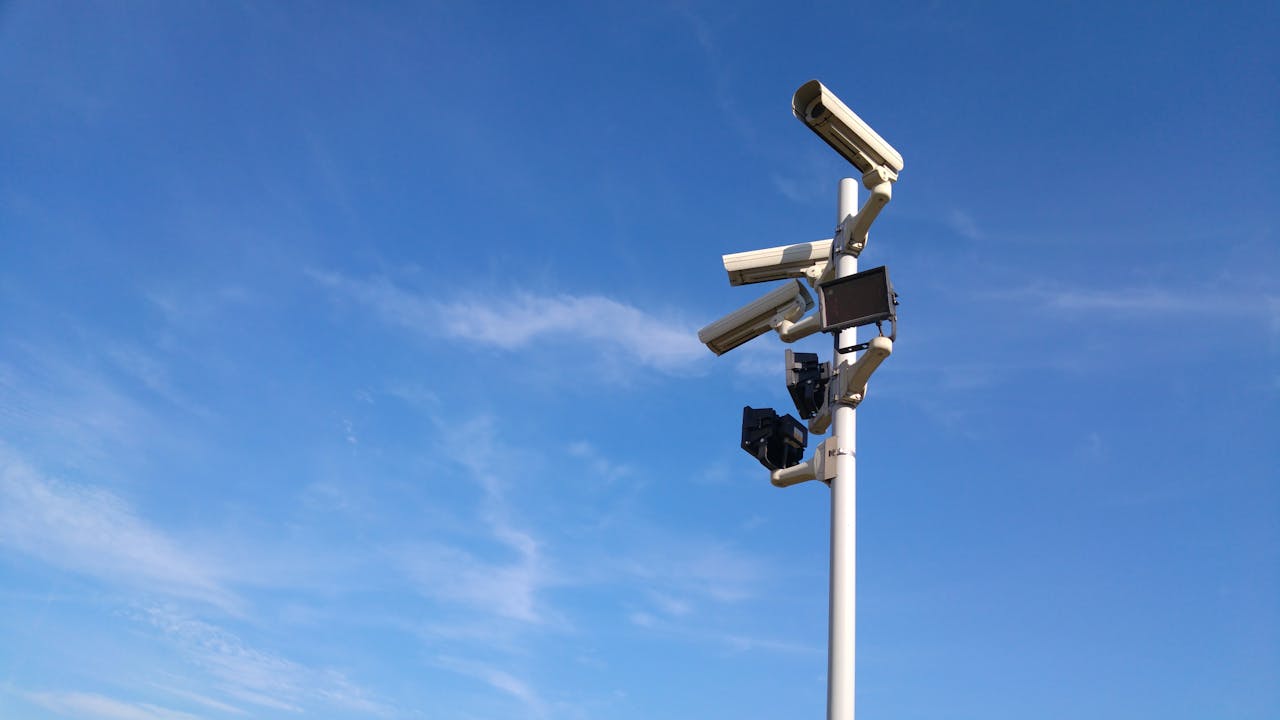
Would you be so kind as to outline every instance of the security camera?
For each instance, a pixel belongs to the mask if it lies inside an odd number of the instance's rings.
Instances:
[[[741,447],[759,461],[763,466],[772,471],[793,466],[801,462],[808,439],[807,429],[800,422],[789,414],[780,416],[771,408],[752,408],[748,406],[743,408]]]
[[[903,157],[818,80],[811,80],[798,88],[793,97],[793,113],[829,145],[865,175],[876,170],[886,171],[888,180],[895,180],[903,167]]]
[[[800,320],[804,313],[813,308],[815,302],[799,280],[792,280],[782,286],[742,308],[698,330],[698,339],[717,355],[721,355],[771,330],[776,330],[781,338],[788,342],[817,331],[820,327],[820,320],[816,314]]]
[[[824,277],[830,265],[832,239],[816,241],[723,255],[722,259],[731,286],[735,286],[791,278],[807,278],[812,286]]]
[[[784,355],[785,383],[801,419],[811,419],[818,415],[826,403],[827,385],[830,378],[830,363],[819,362],[817,353],[795,352],[788,348]]]

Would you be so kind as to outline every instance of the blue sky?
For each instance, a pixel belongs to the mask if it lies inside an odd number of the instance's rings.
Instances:
[[[779,491],[736,443],[743,404],[789,410],[778,340],[765,337],[718,359],[696,341],[695,329],[765,291],[727,286],[720,254],[830,237],[837,182],[850,168],[789,114],[792,91],[819,77],[902,152],[906,165],[862,262],[889,265],[902,300],[899,342],[859,413],[858,714],[870,718],[1276,718],[1280,711],[1280,263],[1275,224],[1280,151],[1280,72],[1275,4],[809,3],[4,3],[0,17],[0,717],[141,720],[261,718],[821,718],[825,704],[828,489],[815,483]],[[825,337],[795,347],[829,354]]]

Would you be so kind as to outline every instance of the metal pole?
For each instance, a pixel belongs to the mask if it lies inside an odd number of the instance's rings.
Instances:
[[[836,457],[836,476],[831,482],[831,536],[830,559],[828,698],[827,720],[854,720],[856,584],[856,427],[855,408],[838,404],[833,411],[833,434],[838,440],[838,453]],[[857,213],[858,184],[853,178],[840,180],[837,224]],[[833,367],[839,367],[842,362],[853,363],[856,353],[839,353],[838,348],[856,345],[857,328],[850,328],[837,333]],[[844,277],[857,273],[857,258],[841,249],[836,260],[836,277]]]

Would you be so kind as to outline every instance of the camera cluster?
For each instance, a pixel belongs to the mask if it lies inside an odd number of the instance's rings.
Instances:
[[[856,273],[856,260],[840,271],[840,257],[857,258],[866,245],[870,225],[891,198],[892,186],[903,166],[902,156],[817,80],[803,84],[793,96],[793,112],[802,122],[859,170],[870,197],[858,211],[841,217],[832,238],[722,255],[722,261],[731,286],[784,280],[782,286],[698,330],[698,339],[719,356],[773,330],[787,344],[820,331],[836,336],[836,362],[821,362],[816,353],[796,353],[788,349],[784,357],[786,385],[801,419],[766,408],[744,407],[740,446],[771,471],[774,485],[787,485],[817,476],[822,452],[801,469],[809,433],[824,434],[831,427],[834,405],[856,406],[865,397],[867,379],[891,352],[896,330],[897,297],[884,266]],[[874,324],[880,332],[867,343],[857,343],[853,332],[848,343],[839,342],[843,330]],[[890,335],[884,337],[883,322],[890,322]],[[806,284],[817,293],[816,304]],[[818,312],[808,314],[817,304]]]

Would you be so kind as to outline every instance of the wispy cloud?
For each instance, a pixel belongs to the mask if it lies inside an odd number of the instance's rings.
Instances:
[[[2,348],[15,365],[0,363],[0,432],[25,438],[27,446],[45,446],[47,455],[69,465],[109,463],[122,447],[137,448],[145,437],[154,440],[163,436],[154,417],[145,406],[98,371],[69,360],[70,354],[10,341]]]
[[[786,162],[778,164],[781,169],[770,172],[770,180],[776,190],[784,197],[797,204],[813,207],[827,206],[834,212],[838,186],[832,179],[836,161],[834,154],[829,152],[826,148],[806,145],[802,151],[786,156]]]
[[[180,546],[174,539],[143,521],[126,501],[105,489],[47,478],[0,445],[0,544],[28,554],[54,566],[106,580],[208,602],[230,611],[240,604],[236,596],[222,585],[217,568],[208,559]]]
[[[672,10],[687,23],[704,55],[716,104],[727,123],[743,142],[744,147],[754,148],[759,146],[756,129],[747,121],[749,115],[740,111],[736,103],[737,94],[733,90],[732,70],[736,65],[725,58],[711,23],[700,13],[684,2],[670,6]]]
[[[953,209],[947,216],[947,224],[953,231],[962,237],[972,240],[979,240],[983,238],[984,234],[979,228],[975,220],[969,213],[959,209]]]
[[[1241,317],[1260,316],[1271,322],[1280,304],[1280,298],[1265,294],[1246,294],[1218,287],[1174,287],[1150,285],[1123,287],[1086,287],[1046,284],[1027,287],[1007,293],[1005,297],[1035,306],[1064,311],[1096,311],[1135,315],[1160,315]]]
[[[567,626],[566,612],[552,604],[549,590],[556,587],[645,588],[652,611],[664,617],[691,619],[707,606],[748,601],[770,574],[762,560],[718,539],[693,537],[664,528],[647,528],[631,513],[622,521],[591,527],[587,532],[607,534],[608,548],[594,545],[556,548],[537,526],[539,513],[527,504],[520,481],[534,477],[527,470],[537,464],[499,436],[492,419],[480,417],[443,428],[442,447],[452,448],[450,458],[483,493],[477,513],[487,538],[470,538],[467,544],[422,543],[405,549],[403,565],[425,596],[448,603],[463,612],[462,621],[484,618],[552,628]],[[575,472],[591,477],[590,487],[601,487],[600,479],[627,477],[626,488],[638,485],[640,471],[610,458],[590,443],[578,442],[569,445],[565,453],[584,462]],[[485,551],[485,539],[494,546]]]
[[[515,547],[515,557],[508,561],[486,559],[458,548],[442,544],[416,544],[405,549],[402,563],[422,594],[435,599],[459,605],[470,611],[528,623],[542,623],[547,617],[538,596],[542,581],[537,544],[526,534]]]
[[[633,469],[623,464],[616,463],[606,457],[591,444],[584,441],[572,442],[568,447],[568,453],[584,463],[584,469],[595,479],[611,483],[632,474]]]
[[[770,178],[775,188],[782,195],[793,202],[802,203],[811,201],[815,194],[810,187],[803,184],[797,179],[783,176],[777,173],[772,173]]]
[[[194,402],[176,388],[170,374],[168,365],[153,354],[131,344],[117,342],[108,344],[105,350],[106,357],[117,369],[134,379],[154,395],[166,401],[173,406],[199,417],[207,417],[212,414],[208,409]]]
[[[748,601],[771,573],[760,559],[716,538],[700,538],[635,524],[635,517],[608,530],[613,545],[608,551],[561,549],[573,558],[561,564],[550,557],[548,543],[535,528],[537,515],[522,504],[518,479],[527,477],[531,462],[499,435],[492,418],[480,417],[445,429],[444,445],[454,449],[451,459],[465,469],[467,477],[484,491],[480,516],[491,538],[505,549],[505,558],[482,557],[450,547],[430,546],[415,558],[419,578],[430,577],[434,583],[424,591],[492,616],[531,624],[562,624],[561,613],[547,602],[546,591],[554,586],[645,587],[652,611],[664,617],[690,619],[704,606]],[[639,471],[610,458],[592,444],[582,441],[569,444],[566,454],[584,461],[580,473],[592,476],[591,487],[599,487],[597,478],[612,479],[626,477],[628,486],[636,485]]]
[[[324,706],[356,711],[368,715],[388,715],[392,710],[338,671],[310,668],[278,655],[251,647],[235,634],[213,624],[186,615],[168,606],[151,606],[140,610],[139,619],[160,630],[192,664],[207,672],[227,695],[257,706],[290,713],[301,713],[317,700]]]
[[[718,631],[708,627],[661,617],[647,611],[636,611],[629,614],[628,619],[630,623],[647,631],[661,633],[699,643],[709,643],[721,646],[733,652],[750,652],[759,650],[773,653],[816,654],[823,652],[822,649],[800,644],[757,637],[741,633]]]
[[[783,350],[773,334],[768,334],[753,342],[735,349],[734,368],[738,374],[756,379],[774,378],[781,379],[783,375]]]
[[[108,720],[195,720],[199,716],[146,703],[124,701],[97,694],[78,692],[37,692],[25,694],[28,700],[54,712],[71,717],[82,718],[102,718]]]
[[[216,320],[226,310],[251,304],[259,299],[253,292],[244,287],[232,285],[208,289],[192,290],[189,286],[181,289],[158,288],[147,291],[145,297],[155,309],[159,311],[171,325],[189,329],[196,326]]]
[[[477,679],[491,687],[512,697],[521,703],[530,717],[544,717],[547,712],[547,703],[535,689],[526,681],[506,671],[485,663],[445,656],[436,659],[436,663],[441,667]]]
[[[609,563],[621,576],[620,581],[629,586],[645,586],[652,609],[665,615],[678,616],[692,615],[702,606],[709,604],[737,603],[751,599],[770,574],[767,565],[754,555],[743,552],[722,541],[662,530],[634,533],[635,548],[614,553]]]
[[[188,690],[167,686],[156,686],[163,691],[196,703],[207,708],[223,713],[235,715],[243,715],[247,714],[245,710],[231,704],[217,700],[206,695]]]
[[[483,493],[477,513],[489,539],[502,548],[500,557],[483,557],[476,553],[437,542],[415,544],[407,549],[402,563],[425,596],[456,604],[469,611],[530,624],[542,624],[557,620],[559,616],[544,605],[539,592],[553,581],[543,553],[544,542],[528,528],[514,521],[507,470],[520,465],[511,456],[511,451],[499,442],[492,420],[485,416],[450,425],[444,431],[444,447],[453,448],[450,458]]]
[[[649,596],[654,605],[669,615],[678,617],[688,615],[692,610],[691,604],[686,600],[663,593],[655,592],[651,592]]]
[[[706,358],[706,351],[696,339],[695,329],[678,321],[660,317],[623,302],[597,295],[541,295],[525,292],[501,293],[497,299],[478,296],[446,300],[408,291],[381,277],[365,280],[351,279],[337,274],[314,271],[309,274],[321,284],[370,307],[385,322],[428,337],[446,337],[506,350],[520,349],[542,341],[586,342],[609,352],[619,351],[639,364],[668,372],[684,371]]]

